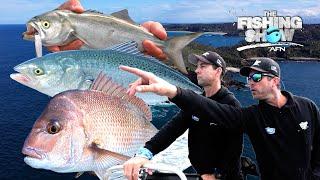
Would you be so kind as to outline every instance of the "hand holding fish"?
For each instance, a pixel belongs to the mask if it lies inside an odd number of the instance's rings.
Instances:
[[[164,40],[167,38],[167,34],[164,28],[159,22],[149,21],[142,24],[142,25],[145,29],[153,34],[157,37],[162,40]],[[146,53],[147,54],[151,55],[159,59],[167,59],[167,57],[161,48],[157,47],[154,42],[153,42],[149,40],[144,40],[143,42],[143,46]],[[84,42],[79,39],[77,39],[65,45],[59,46],[51,46],[47,47],[49,51],[55,52],[60,51],[69,50],[80,49],[84,44]],[[60,6],[59,5],[58,9],[65,10],[70,10],[77,13],[82,13],[85,11],[79,0],[68,0]]]
[[[58,9],[70,10],[77,13],[81,13],[85,11],[79,0],[69,0],[67,1],[58,7]]]
[[[148,21],[142,24],[142,26],[157,37],[162,40],[164,40],[167,38],[167,34],[163,26],[158,22],[150,21]],[[147,54],[151,55],[159,59],[163,59],[163,60],[167,59],[167,57],[161,48],[157,47],[152,41],[148,40],[144,40],[142,44],[143,44],[144,50],[145,50]]]
[[[127,9],[120,10],[109,15],[92,10],[88,10],[81,13],[77,13],[83,11],[80,2],[73,0],[61,6],[60,8],[68,8],[76,9],[77,12],[66,10],[56,9],[33,17],[26,23],[27,29],[23,34],[23,40],[35,41],[37,56],[41,57],[41,49],[42,45],[47,47],[52,46],[48,49],[56,51],[78,49],[80,45],[82,50],[87,49],[96,49],[105,50],[115,48],[123,43],[135,42],[138,50],[159,58],[163,58],[167,57],[181,73],[188,74],[182,55],[182,49],[195,39],[207,33],[203,32],[187,33],[186,35],[170,38],[166,40],[158,39],[161,38],[166,38],[166,32],[160,23],[148,21],[142,26],[134,22],[130,17]],[[220,32],[210,32],[210,34],[220,35],[225,34]],[[70,5],[77,3],[74,7]]]
[[[176,97],[177,93],[177,87],[162,79],[153,74],[153,73],[145,71],[139,69],[126,66],[120,66],[120,69],[134,74],[140,77],[139,79],[129,85],[129,90],[126,92],[130,95],[134,95],[137,92],[152,92],[162,96],[166,96],[170,98]]]

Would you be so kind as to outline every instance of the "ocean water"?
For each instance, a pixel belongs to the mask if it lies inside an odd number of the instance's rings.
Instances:
[[[0,79],[0,165],[0,179],[67,179],[73,179],[76,173],[60,174],[45,170],[38,170],[30,167],[24,163],[21,151],[24,141],[31,129],[34,122],[43,110],[50,99],[49,97],[22,85],[10,79],[9,75],[14,72],[13,67],[18,64],[35,56],[34,47],[33,43],[22,40],[21,34],[25,29],[25,25],[0,25],[0,70],[1,74]],[[310,62],[306,63],[298,62],[281,62],[280,64],[282,71],[284,84],[286,89],[298,95],[306,96],[314,101],[319,107],[320,103],[319,91],[320,81],[320,70],[320,63],[316,62]],[[153,121],[156,126],[160,127],[177,112],[177,108],[154,108],[153,111],[156,115]],[[256,102],[251,99],[250,91],[241,91],[232,89],[236,96],[245,107]],[[243,155],[250,157],[254,160],[254,154],[250,143],[246,137],[245,142]],[[96,179],[98,178],[85,174],[79,179]]]

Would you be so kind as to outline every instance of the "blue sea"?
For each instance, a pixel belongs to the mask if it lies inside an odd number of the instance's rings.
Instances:
[[[244,37],[234,36],[214,36],[209,34],[205,34],[196,39],[195,42],[205,45],[216,47],[220,47],[231,46],[235,45],[241,42],[242,41],[244,41]],[[180,31],[170,31],[168,34],[169,37],[184,35],[185,34],[190,32]]]
[[[49,97],[22,85],[10,79],[9,75],[14,72],[12,67],[35,56],[34,47],[33,43],[22,40],[21,34],[25,29],[25,25],[0,25],[0,70],[1,74],[0,79],[0,149],[0,179],[66,179],[73,179],[76,173],[64,174],[60,174],[45,170],[39,170],[31,168],[24,163],[21,151],[24,141],[31,129],[34,122],[43,110],[50,99]],[[318,92],[320,88],[320,63],[316,62],[281,62],[280,65],[282,70],[284,86],[286,89],[298,95],[305,96],[313,100],[319,107],[320,103],[320,97]],[[177,112],[177,108],[159,108],[152,111],[157,113],[153,121],[157,127],[161,126]],[[208,39],[207,43],[214,46],[219,46],[234,45],[242,39],[238,37],[223,37],[223,39],[215,39],[213,36]],[[241,102],[245,106],[255,103],[252,99],[249,91],[238,90],[232,89],[236,96]],[[250,144],[247,138],[245,140],[244,155],[254,159],[254,154]],[[96,179],[98,178],[85,174],[79,179]],[[233,43],[225,43],[229,41]]]

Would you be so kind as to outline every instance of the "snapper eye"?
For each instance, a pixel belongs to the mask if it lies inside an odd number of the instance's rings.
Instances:
[[[44,72],[41,68],[38,68],[34,69],[34,74],[38,76],[45,74],[44,73]]]
[[[42,21],[42,26],[46,29],[48,29],[50,27],[50,23],[47,21]]]
[[[61,129],[61,127],[58,121],[54,120],[52,120],[52,121],[48,123],[47,128],[47,132],[50,134],[54,134],[58,133]]]

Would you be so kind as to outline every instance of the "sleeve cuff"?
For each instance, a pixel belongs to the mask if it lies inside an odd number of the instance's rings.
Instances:
[[[177,90],[177,95],[174,97],[173,98],[169,98],[169,101],[174,102],[175,102],[175,100],[179,99],[179,96],[181,96],[182,92],[180,87],[176,86]]]
[[[153,158],[153,154],[152,153],[149,149],[142,147],[140,148],[139,149],[137,153],[136,153],[134,157],[142,157],[147,159],[150,160]]]

